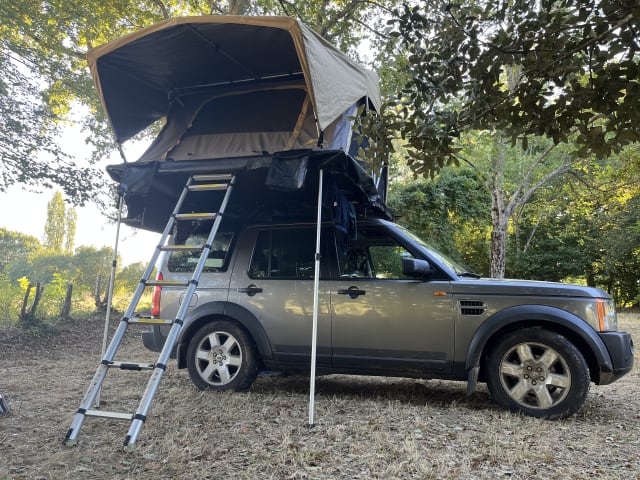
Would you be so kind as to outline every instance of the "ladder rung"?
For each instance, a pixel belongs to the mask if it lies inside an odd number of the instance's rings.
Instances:
[[[149,280],[145,281],[145,286],[151,286],[172,287],[186,287],[190,284],[188,282],[175,280]]]
[[[166,246],[161,246],[159,247],[161,251],[200,251],[202,250],[204,246],[202,245],[164,245]]]
[[[198,175],[193,175],[192,178],[195,181],[229,181],[233,178],[233,174],[200,174]]]
[[[215,219],[218,213],[182,213],[175,215],[176,220],[186,220],[199,221],[206,220]]]
[[[87,410],[85,413],[86,416],[107,418],[127,420],[133,420],[134,415],[130,413],[115,412],[96,410]]]
[[[228,186],[227,184],[222,183],[220,184],[198,184],[189,186],[188,189],[190,191],[208,191],[221,190],[225,190],[229,187]]]
[[[108,362],[103,362],[110,368],[119,368],[123,370],[137,370],[135,371],[144,370],[151,370],[155,368],[155,364],[151,363],[146,363],[121,361],[112,361]]]
[[[66,435],[65,442],[67,446],[75,445],[81,428],[87,416],[130,421],[130,425],[124,444],[128,448],[133,448],[135,444],[170,358],[175,349],[183,323],[181,319],[185,317],[205,266],[206,255],[211,248],[207,239],[207,245],[166,245],[172,228],[177,220],[196,221],[213,220],[208,239],[214,239],[218,231],[223,214],[232,193],[235,175],[231,174],[205,174],[191,176],[184,187],[165,228],[162,239],[155,248],[154,256],[138,286],[135,294],[128,307],[94,376]],[[153,370],[135,413],[104,411],[93,407],[100,404],[99,396],[104,380],[112,368],[134,371]],[[127,330],[128,323],[164,324],[171,325],[171,329],[155,363],[113,360]],[[185,290],[185,296],[176,314],[175,320],[155,318],[150,315],[135,313],[136,308],[147,286],[172,287]],[[189,280],[149,280],[153,265],[162,251],[200,252],[200,259]],[[189,191],[218,190],[227,189],[219,207],[219,213],[180,213]],[[183,207],[187,212],[192,208]]]
[[[134,316],[127,321],[130,323],[153,324],[172,324],[174,320],[170,319],[164,319],[145,316]]]

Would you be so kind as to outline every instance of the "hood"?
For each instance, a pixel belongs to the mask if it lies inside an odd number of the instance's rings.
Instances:
[[[553,282],[523,280],[483,278],[479,279],[465,279],[452,283],[453,293],[458,294],[500,296],[526,296],[539,297],[537,296],[568,297],[611,298],[606,292],[598,288]]]

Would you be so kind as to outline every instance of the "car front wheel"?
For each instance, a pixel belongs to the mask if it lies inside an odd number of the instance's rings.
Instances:
[[[191,380],[199,388],[203,390],[244,390],[249,388],[257,376],[257,357],[256,350],[250,337],[245,331],[234,322],[227,320],[219,320],[207,324],[198,330],[191,340],[187,350],[187,366]]]
[[[589,389],[590,379],[587,363],[578,349],[562,335],[540,328],[529,328],[511,332],[500,339],[488,355],[486,365],[486,376],[489,389],[494,400],[506,408],[536,417],[552,419],[564,418],[577,412],[584,402]]]

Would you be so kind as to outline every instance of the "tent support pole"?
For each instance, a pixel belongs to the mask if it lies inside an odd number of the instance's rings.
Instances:
[[[309,397],[309,427],[314,427],[315,391],[316,363],[317,343],[317,332],[319,301],[320,256],[321,242],[320,243],[321,235],[323,179],[323,170],[319,169],[319,176],[318,198],[317,213],[317,220],[316,243],[315,261],[314,284],[313,322],[312,327],[311,352],[310,392]]]
[[[112,302],[117,264],[118,247],[124,197],[124,193],[120,193],[118,203],[118,208],[115,240],[112,263],[108,286],[107,301],[105,318],[103,338],[101,356],[101,360],[104,356],[106,351],[109,331],[109,326]],[[95,400],[95,407],[99,409],[100,403],[100,391],[98,391]]]
[[[120,142],[117,142],[117,145],[119,152],[120,155],[123,160],[124,163],[128,163],[125,153]]]

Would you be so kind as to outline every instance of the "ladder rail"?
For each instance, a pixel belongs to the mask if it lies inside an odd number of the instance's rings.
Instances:
[[[131,301],[123,316],[123,320],[131,318],[134,314],[139,301],[143,294],[146,287],[146,283],[149,279],[152,273],[161,252],[161,247],[165,245],[170,234],[176,222],[176,218],[189,192],[188,188],[191,186],[192,180],[191,176],[187,182],[162,233],[161,238],[138,285],[137,286]]]
[[[156,247],[154,253],[110,342],[83,398],[65,438],[65,444],[69,446],[75,445],[82,426],[87,416],[94,416],[132,420],[123,446],[132,448],[135,444],[157,391],[168,362],[177,342],[191,299],[197,289],[199,281],[231,195],[236,176],[232,175],[194,175],[189,177],[163,232],[160,241]],[[168,323],[172,325],[156,363],[143,365],[132,362],[115,362],[114,358],[130,323],[144,323],[135,321],[135,311],[146,288],[154,284],[149,280],[161,251],[170,250],[167,245],[167,241],[177,221],[181,221],[181,216],[186,219],[205,220],[205,216],[179,214],[188,193],[210,190],[211,184],[199,189],[192,186],[193,181],[205,181],[203,180],[227,181],[227,185],[221,185],[220,189],[227,187],[218,214],[205,214],[214,220],[205,245],[201,248],[200,257],[187,287],[184,298],[173,321],[163,321],[158,323]],[[110,368],[115,367],[123,367],[119,364],[125,364],[125,370],[153,370],[136,411],[132,414],[109,412],[102,414],[91,408],[100,391],[102,385]]]
[[[166,339],[155,368],[144,392],[138,409],[135,414],[125,440],[124,445],[128,447],[134,447],[137,437],[145,421],[153,399],[156,393],[163,375],[166,369],[166,365],[175,346],[193,295],[197,289],[199,280],[221,222],[234,186],[235,176],[230,181],[226,192],[205,244],[198,262],[195,268],[184,298],[177,312],[174,322]]]

